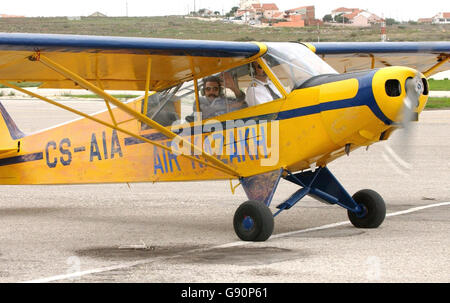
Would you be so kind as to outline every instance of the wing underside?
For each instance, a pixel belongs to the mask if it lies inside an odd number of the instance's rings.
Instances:
[[[143,38],[107,37],[68,35],[36,34],[0,34],[0,80],[42,82],[42,87],[49,88],[80,88],[77,83],[39,63],[39,56],[43,55],[90,82],[106,90],[144,90],[148,68],[151,67],[149,90],[159,90],[193,78],[200,78],[239,64],[260,53],[261,49],[259,45],[251,43]]]
[[[325,42],[323,43],[312,43],[315,49],[317,54],[340,73],[391,66],[407,66],[415,69],[423,73],[428,77],[436,73],[450,69],[450,42],[340,42],[332,43]]]

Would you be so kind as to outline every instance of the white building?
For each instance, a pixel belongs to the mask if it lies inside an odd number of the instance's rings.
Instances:
[[[442,12],[440,13],[439,13],[432,18],[432,23],[435,24],[450,24],[450,12]]]
[[[373,24],[382,23],[384,20],[376,15],[367,11],[364,10],[359,12],[356,16],[354,16],[351,20],[352,25],[357,26],[369,26]]]
[[[260,1],[258,0],[240,0],[240,9],[243,10],[251,9],[254,3],[255,4],[260,5]]]

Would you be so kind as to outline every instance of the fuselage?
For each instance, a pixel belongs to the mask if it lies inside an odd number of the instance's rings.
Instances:
[[[237,171],[242,178],[283,168],[293,172],[307,169],[313,166],[324,166],[335,159],[354,149],[387,139],[392,131],[399,127],[406,94],[406,79],[415,77],[418,71],[403,67],[389,67],[346,74],[323,74],[311,78],[288,93],[285,98],[232,112],[202,122],[188,123],[177,126],[177,133],[193,144]],[[116,108],[112,108],[114,115],[121,128],[168,147],[170,150],[161,148],[85,118],[79,119],[60,126],[17,139],[20,143],[18,153],[4,154],[0,160],[1,184],[55,184],[78,183],[140,182],[228,179],[236,177],[184,157],[170,139],[153,129],[143,129],[141,123]],[[427,90],[420,97],[414,111],[418,114],[424,109],[427,99]],[[128,106],[139,112],[142,107],[142,99],[128,102]],[[110,122],[110,113],[106,111],[94,116]],[[426,80],[422,75],[423,85],[427,86]]]

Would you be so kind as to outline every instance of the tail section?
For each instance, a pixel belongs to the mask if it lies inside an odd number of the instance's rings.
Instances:
[[[2,103],[0,101],[0,111],[1,115],[0,120],[0,158],[14,154],[20,152],[20,143],[19,139],[23,138],[25,135],[17,126],[11,117],[6,110]]]

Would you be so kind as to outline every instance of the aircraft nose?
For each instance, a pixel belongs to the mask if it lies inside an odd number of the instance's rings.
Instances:
[[[419,113],[422,111],[428,98],[428,83],[425,77],[419,72],[411,68],[399,67],[387,67],[379,70],[374,76],[372,86],[375,99],[380,108],[383,112],[385,116],[394,122],[403,124],[407,121],[417,121]]]

